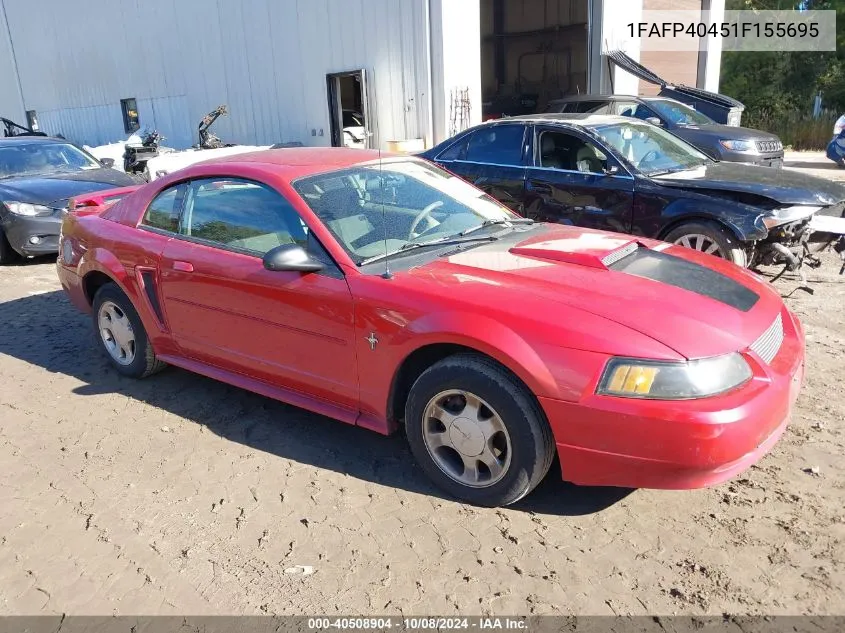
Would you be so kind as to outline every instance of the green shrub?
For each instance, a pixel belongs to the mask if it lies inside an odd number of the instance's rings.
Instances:
[[[834,124],[841,113],[830,111],[823,111],[818,118],[813,118],[811,114],[794,111],[776,114],[765,111],[746,110],[742,115],[742,126],[767,131],[778,135],[785,147],[795,150],[824,150],[832,138]]]

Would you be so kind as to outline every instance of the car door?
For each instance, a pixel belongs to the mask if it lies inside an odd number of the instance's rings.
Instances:
[[[353,341],[353,303],[346,279],[284,196],[259,182],[233,178],[204,178],[190,182],[176,231],[161,255],[161,293],[171,333],[185,355],[201,362],[304,393],[350,409],[358,409],[357,375]],[[284,243],[298,243],[326,265],[322,271],[311,273],[266,270],[261,257],[270,249]]]
[[[521,213],[523,209],[527,153],[527,125],[518,123],[508,123],[482,126],[474,132],[470,133],[448,148],[436,158],[436,162],[457,175],[478,187],[516,212]]]
[[[525,204],[525,216],[539,221],[554,222],[627,233],[631,230],[634,194],[634,179],[606,148],[573,129],[540,125],[535,127],[532,140],[533,165],[527,169]]]

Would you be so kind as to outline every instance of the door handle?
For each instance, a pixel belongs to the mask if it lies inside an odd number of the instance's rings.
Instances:
[[[551,186],[543,184],[531,184],[531,188],[535,193],[544,194],[551,194],[552,190]]]
[[[194,271],[194,267],[190,262],[180,261],[177,260],[173,262],[172,266],[173,270],[183,272],[187,272],[189,273]]]

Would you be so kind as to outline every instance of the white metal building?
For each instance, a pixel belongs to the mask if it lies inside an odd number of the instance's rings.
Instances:
[[[166,145],[183,148],[196,143],[199,119],[222,103],[228,105],[229,115],[218,119],[213,131],[225,141],[247,144],[298,142],[308,145],[339,144],[346,122],[341,111],[356,111],[364,115],[370,147],[385,147],[389,141],[419,140],[427,146],[481,120],[485,101],[529,90],[541,100],[578,92],[641,92],[638,80],[604,63],[603,49],[620,48],[639,60],[639,41],[626,39],[624,26],[646,9],[689,8],[724,10],[724,0],[0,0],[0,115],[22,122],[36,120],[41,130],[90,145],[119,141],[134,127],[159,129],[167,138]],[[711,90],[718,87],[719,51],[710,50],[660,70],[663,75],[680,74]]]

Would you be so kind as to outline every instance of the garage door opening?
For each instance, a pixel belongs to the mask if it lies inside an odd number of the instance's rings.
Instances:
[[[481,44],[483,119],[489,119],[543,111],[548,102],[559,98],[588,92],[589,0],[481,0]]]
[[[367,94],[364,69],[348,72],[331,74],[327,75],[327,90],[329,105],[332,146],[339,147],[366,148],[370,147],[370,128],[368,119]]]

